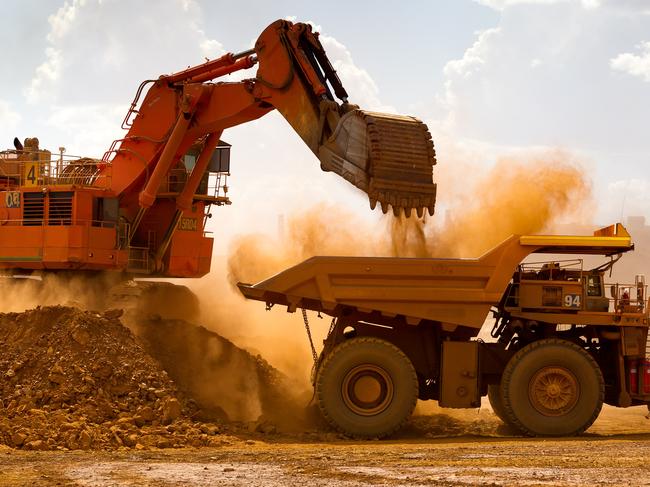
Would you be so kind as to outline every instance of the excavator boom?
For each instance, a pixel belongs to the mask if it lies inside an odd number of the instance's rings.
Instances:
[[[254,49],[238,54],[231,54],[156,80],[137,110],[135,100],[124,124],[130,129],[112,158],[113,188],[119,193],[129,190],[144,173],[141,160],[146,160],[153,177],[140,196],[140,205],[146,207],[154,202],[157,187],[176,159],[200,138],[258,118],[276,108],[319,159],[323,170],[335,172],[368,194],[372,209],[379,203],[385,213],[391,205],[396,216],[403,208],[408,217],[414,208],[420,216],[426,210],[434,214],[436,188],[431,176],[436,154],[427,126],[417,118],[365,111],[348,102],[348,95],[311,25],[280,20],[267,27],[256,42]],[[209,83],[227,74],[252,67],[258,65],[255,78],[236,83]],[[137,116],[131,125],[129,118],[135,112]]]

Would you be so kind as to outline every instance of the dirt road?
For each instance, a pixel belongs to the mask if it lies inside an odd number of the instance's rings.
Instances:
[[[553,439],[531,439],[503,436],[490,412],[483,410],[473,418],[448,420],[456,436],[439,436],[431,426],[427,433],[424,424],[440,424],[440,417],[418,418],[399,436],[389,441],[355,442],[338,438],[333,434],[311,441],[308,433],[299,437],[223,435],[223,446],[214,448],[100,452],[29,452],[6,449],[0,451],[0,485],[140,486],[213,485],[240,486],[327,485],[338,486],[399,485],[440,485],[444,486],[497,485],[555,486],[560,485],[650,485],[650,421],[645,420],[640,407],[624,411],[607,408],[589,433],[579,438]]]

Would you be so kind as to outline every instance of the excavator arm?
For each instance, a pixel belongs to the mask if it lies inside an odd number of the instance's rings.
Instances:
[[[426,208],[433,215],[436,187],[432,180],[432,167],[435,163],[435,152],[427,126],[415,118],[364,111],[348,102],[348,95],[328,58],[322,45],[310,25],[279,20],[268,27],[260,36],[255,46],[259,64],[256,80],[260,92],[269,96],[269,101],[284,117],[319,159],[323,170],[337,173],[368,194],[372,209],[379,202],[385,213],[391,205],[397,215],[403,207],[408,217],[414,207],[420,216]]]
[[[177,198],[177,216],[191,205],[194,193],[224,130],[257,119],[276,108],[321,162],[321,168],[338,174],[368,194],[373,209],[378,202],[385,213],[391,205],[396,216],[403,209],[408,217],[414,207],[420,216],[426,210],[433,215],[436,187],[432,180],[432,167],[435,163],[433,144],[427,126],[413,117],[367,112],[348,102],[348,96],[311,25],[278,20],[264,30],[252,50],[237,54],[229,54],[186,70],[143,82],[123,124],[129,133],[114,144],[103,159],[107,164],[99,170],[110,177],[96,179],[109,182],[109,189],[129,204],[121,205],[135,232],[144,212],[154,204],[158,190],[164,178],[191,146],[200,140],[204,146],[191,175]],[[257,72],[254,78],[232,83],[218,82],[219,77],[256,66]]]

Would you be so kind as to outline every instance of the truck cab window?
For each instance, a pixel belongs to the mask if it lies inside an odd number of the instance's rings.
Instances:
[[[587,295],[591,297],[596,297],[602,295],[601,277],[600,275],[589,275],[587,278]]]

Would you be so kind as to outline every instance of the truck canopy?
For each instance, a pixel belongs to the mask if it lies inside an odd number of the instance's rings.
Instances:
[[[491,307],[499,303],[518,265],[531,253],[595,255],[610,256],[633,250],[634,246],[627,230],[619,223],[596,231],[590,236],[513,235],[480,257],[472,259],[355,257],[316,256],[307,260],[255,285],[239,283],[238,287],[246,298],[263,301],[269,306],[276,304],[286,305],[290,313],[301,307],[337,316],[346,308],[365,313],[378,312],[387,317],[402,316],[408,324],[416,325],[423,320],[429,320],[453,327],[458,325],[480,329]]]

